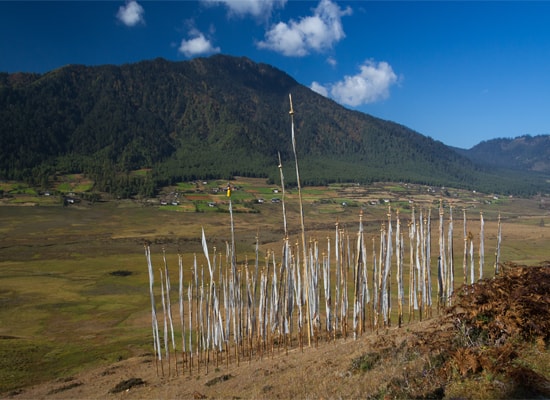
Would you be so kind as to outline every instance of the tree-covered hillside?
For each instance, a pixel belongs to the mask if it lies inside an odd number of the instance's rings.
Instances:
[[[58,173],[83,173],[95,182],[94,190],[111,192],[120,196],[152,195],[158,187],[183,180],[257,176],[277,181],[277,152],[281,154],[287,181],[292,184],[293,159],[290,139],[289,94],[293,97],[298,152],[302,180],[306,185],[340,181],[367,182],[385,180],[474,188],[481,190],[516,193],[533,193],[540,190],[541,178],[536,175],[503,176],[497,171],[479,167],[467,158],[444,145],[398,124],[346,109],[310,90],[276,68],[244,58],[218,55],[184,62],[172,62],[160,59],[119,66],[108,65],[96,67],[71,65],[44,74],[0,73],[0,179],[23,180],[46,188]]]
[[[460,154],[464,155],[480,165],[530,171],[546,172],[550,172],[550,135],[538,135],[536,136],[524,135],[516,138],[499,138],[481,142],[475,146],[468,150],[456,149]]]

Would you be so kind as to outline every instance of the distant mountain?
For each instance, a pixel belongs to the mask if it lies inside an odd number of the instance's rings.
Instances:
[[[278,181],[278,152],[282,158],[287,183],[292,184],[294,161],[290,134],[289,93],[293,97],[297,149],[303,183],[402,181],[509,193],[533,193],[539,191],[543,181],[539,176],[520,172],[504,175],[491,168],[481,167],[462,154],[399,124],[347,109],[301,85],[285,73],[269,65],[256,63],[246,58],[217,55],[183,62],[172,62],[160,59],[119,66],[108,65],[92,67],[71,65],[43,74],[0,73],[0,179],[23,180],[47,188],[59,173],[84,173],[95,182],[94,190],[110,192],[120,196],[152,195],[157,187],[184,180],[256,176]]]
[[[467,157],[477,164],[494,167],[515,169],[520,170],[542,172],[550,173],[550,135],[543,135],[535,136],[525,135],[511,139],[500,138],[482,142],[468,150],[460,149],[455,149],[458,153]]]

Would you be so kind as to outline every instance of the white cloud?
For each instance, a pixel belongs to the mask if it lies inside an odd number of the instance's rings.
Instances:
[[[131,27],[141,24],[145,24],[144,15],[144,11],[143,7],[134,0],[130,0],[132,1],[127,1],[125,5],[120,7],[117,13],[117,18],[125,25]]]
[[[332,57],[328,57],[326,61],[327,63],[333,67],[334,67],[338,64],[337,63],[336,59]]]
[[[202,0],[203,4],[213,5],[222,4],[226,6],[229,10],[230,15],[243,16],[249,14],[255,17],[269,17],[275,7],[283,7],[286,3],[287,0]]]
[[[191,57],[199,55],[204,55],[216,53],[220,52],[220,47],[214,47],[210,41],[200,32],[194,29],[189,32],[189,34],[192,38],[188,39],[190,40],[183,39],[178,49],[179,52],[183,54],[187,57]]]
[[[325,97],[328,97],[328,89],[324,86],[315,81],[310,85],[310,89],[315,92]]]
[[[343,105],[356,106],[363,104],[373,103],[388,98],[390,87],[398,82],[398,78],[389,64],[383,61],[376,63],[373,61],[369,60],[360,66],[360,72],[353,76],[345,76],[344,79],[331,85],[330,92],[332,98]]]
[[[299,21],[291,20],[288,23],[280,22],[272,26],[265,34],[265,40],[257,43],[258,48],[272,50],[280,53],[286,56],[304,56],[312,52],[322,52],[333,47],[335,43],[343,39],[345,35],[340,17],[351,14],[351,10],[349,7],[344,10],[330,0],[321,0],[311,16],[303,17]]]

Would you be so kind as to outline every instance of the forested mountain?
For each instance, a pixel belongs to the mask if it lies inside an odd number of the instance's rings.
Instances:
[[[119,66],[108,65],[95,67],[71,65],[43,74],[0,73],[0,179],[22,180],[46,187],[58,173],[84,173],[95,182],[94,190],[110,192],[122,196],[137,194],[152,195],[157,187],[183,180],[258,176],[278,181],[277,152],[281,154],[286,181],[292,185],[293,165],[289,110],[289,93],[294,101],[297,147],[303,184],[352,181],[365,183],[378,180],[401,181],[471,188],[480,190],[516,193],[533,193],[540,190],[541,178],[535,174],[526,175],[517,171],[504,177],[499,171],[478,166],[469,159],[444,145],[398,124],[346,109],[300,84],[284,72],[265,64],[258,64],[248,59],[221,55],[181,62],[173,62],[160,59]]]
[[[496,167],[505,167],[519,170],[534,171],[550,173],[550,135],[543,135],[535,136],[525,135],[514,138],[499,138],[482,142],[468,150],[460,149],[454,149],[478,164]]]

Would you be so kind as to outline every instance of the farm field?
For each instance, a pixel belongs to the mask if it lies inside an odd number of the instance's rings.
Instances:
[[[163,265],[163,250],[174,277],[179,253],[183,256],[184,280],[189,282],[193,255],[197,254],[200,264],[205,265],[200,237],[203,228],[210,250],[225,254],[226,244],[231,240],[226,181],[189,183],[167,189],[156,199],[80,202],[64,206],[62,200],[33,193],[19,193],[0,199],[0,392],[3,397],[23,398],[38,397],[104,397],[112,387],[97,387],[91,392],[93,376],[103,376],[106,385],[115,386],[115,381],[140,376],[149,383],[132,388],[136,397],[190,397],[192,391],[180,396],[176,384],[194,387],[199,394],[208,392],[204,384],[217,376],[226,376],[230,385],[238,385],[238,380],[227,377],[248,376],[241,397],[275,397],[275,386],[298,385],[310,374],[329,381],[318,384],[329,392],[330,379],[335,377],[345,387],[349,363],[367,353],[369,346],[400,346],[412,332],[438,331],[436,319],[387,329],[386,334],[366,335],[355,341],[349,338],[308,348],[275,353],[265,359],[212,369],[207,373],[182,377],[157,376],[152,361],[151,308],[148,290],[149,281],[143,245],[150,245],[154,267],[158,269]],[[432,210],[432,249],[437,249],[438,208],[441,200],[447,220],[451,203],[455,220],[455,257],[457,265],[462,265],[463,234],[462,209],[466,210],[468,231],[479,236],[481,211],[485,221],[485,278],[492,277],[497,239],[497,221],[500,214],[502,225],[501,262],[522,265],[538,265],[550,259],[548,252],[550,216],[543,199],[499,198],[493,195],[404,184],[376,184],[366,188],[348,184],[303,189],[305,227],[308,237],[326,245],[327,237],[333,237],[336,223],[355,236],[361,212],[369,249],[372,239],[378,240],[381,224],[386,222],[389,209],[395,221],[397,209],[405,227],[413,209]],[[261,180],[240,178],[231,182],[237,264],[255,258],[255,244],[258,239],[262,262],[268,249],[279,253],[284,234],[281,202],[282,192],[276,185],[267,185]],[[284,192],[290,240],[299,240],[300,231],[298,195],[296,189]],[[526,349],[529,358],[548,360],[548,343]],[[355,397],[363,390],[375,390],[370,385],[344,392],[344,396]],[[265,378],[278,373],[281,380],[263,384]],[[208,397],[224,397],[223,393],[212,389]],[[538,366],[540,374],[548,379],[548,370]],[[325,375],[312,373],[312,369],[327,369]],[[462,280],[459,268],[455,273],[457,283]],[[354,373],[349,375],[350,382],[360,380]],[[296,396],[309,397],[306,388]],[[313,397],[323,396],[321,391],[315,391]]]

